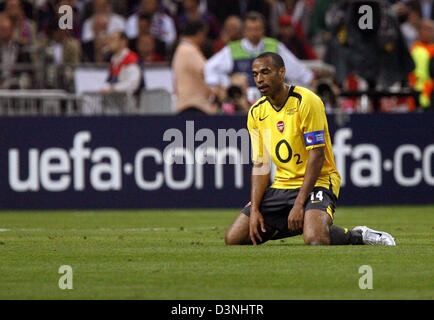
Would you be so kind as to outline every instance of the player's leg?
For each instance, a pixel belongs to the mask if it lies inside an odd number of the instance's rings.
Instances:
[[[260,207],[260,211],[263,216],[266,232],[264,233],[260,230],[259,230],[263,243],[269,240],[275,240],[296,235],[301,234],[301,231],[297,232],[290,232],[287,228],[287,218],[290,208],[288,204],[288,199],[290,196],[291,190],[286,190],[270,188],[267,188],[262,199]],[[235,220],[226,232],[225,241],[226,244],[251,244],[249,223],[250,219],[250,202],[241,211],[241,213]]]
[[[305,216],[303,230],[304,242],[309,245],[360,245],[364,244],[361,231],[356,230],[352,230],[333,225],[332,226],[333,221],[330,215],[324,211],[315,209],[305,211]]]
[[[329,214],[325,212],[317,209],[306,210],[305,214],[303,226],[303,235],[305,243],[309,245],[330,245],[330,238],[329,229],[332,224],[332,220]]]
[[[330,237],[332,245],[344,245],[348,244],[355,245],[390,245],[394,246],[395,242],[394,238],[388,233],[383,231],[377,231],[369,228],[365,226],[359,226],[352,229],[342,228],[334,225],[330,227]]]
[[[313,196],[309,197],[305,207],[304,232],[305,244],[336,245],[357,245],[364,244],[363,242],[362,233],[358,230],[352,230],[333,225],[333,215],[337,200],[331,188],[327,189],[322,187],[315,187],[312,194]]]
[[[306,244],[311,245],[362,245],[364,243],[361,231],[353,229],[353,230],[333,225],[331,225],[332,221],[330,215],[323,211],[314,209],[306,211],[304,220],[303,233],[304,239]],[[226,232],[225,241],[226,245],[247,245],[252,244],[249,233],[249,218],[245,213],[240,213]],[[258,243],[262,244],[269,240],[275,240],[296,235],[300,233],[281,232],[273,228],[266,225],[267,233],[260,231],[263,241]],[[376,243],[368,243],[371,244],[378,244]]]
[[[249,222],[250,218],[245,213],[241,212],[237,217],[229,228],[226,232],[225,237],[225,243],[228,245],[243,245],[252,244],[250,237]],[[268,232],[264,233],[259,229],[262,240],[261,243],[258,238],[257,242],[259,245],[271,239],[274,234],[275,234],[274,229],[266,225],[265,227]]]
[[[333,225],[329,225],[324,221],[326,216],[326,212],[315,212],[315,210],[309,210],[305,216],[304,235],[305,243],[311,245],[378,245],[395,245],[395,240],[391,235],[383,231],[377,231],[364,226],[348,229]]]
[[[330,244],[333,245],[362,245],[364,244],[362,234],[360,231],[354,229],[350,229],[332,225],[329,230],[330,234]]]
[[[225,237],[225,243],[228,245],[234,245],[251,244],[249,233],[249,217],[242,213],[240,213],[226,232]]]
[[[305,215],[303,225],[303,235],[305,243],[309,245],[326,245],[335,244],[333,240],[336,240],[331,236],[331,232],[333,225],[333,214],[337,199],[333,192],[331,187],[328,189],[321,187],[314,187],[310,197],[308,197],[305,207]]]

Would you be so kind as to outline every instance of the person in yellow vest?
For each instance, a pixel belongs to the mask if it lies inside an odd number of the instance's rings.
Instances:
[[[249,12],[244,20],[243,33],[243,40],[229,42],[226,46],[208,60],[204,70],[205,80],[210,87],[221,87],[225,88],[229,86],[229,80],[231,74],[240,72],[246,74],[249,80],[249,87],[255,87],[255,85],[251,71],[252,64],[255,58],[264,52],[271,52],[278,53],[283,59],[287,67],[285,78],[290,81],[304,86],[309,87],[314,77],[313,72],[302,64],[284,45],[276,39],[265,36],[265,20],[261,14],[257,12]]]
[[[433,65],[434,55],[434,21],[425,19],[421,21],[418,32],[419,32],[419,39],[412,46],[410,52],[415,64],[415,69],[409,76],[409,81],[411,85],[416,91],[420,92],[419,101],[420,106],[426,111],[434,109],[431,103],[431,97],[434,86],[434,82],[431,74],[430,73],[430,64]]]

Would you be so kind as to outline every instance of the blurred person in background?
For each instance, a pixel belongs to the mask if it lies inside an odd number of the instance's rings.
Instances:
[[[84,62],[93,62],[98,63],[109,62],[110,57],[109,44],[109,36],[108,27],[110,18],[108,14],[100,13],[93,16],[93,20],[92,25],[94,37],[92,41],[82,42],[83,58]]]
[[[29,89],[32,85],[32,71],[21,71],[15,69],[17,64],[31,64],[32,60],[31,56],[23,44],[14,39],[14,34],[13,23],[9,16],[5,13],[0,13],[0,88],[5,89]]]
[[[434,73],[434,21],[427,19],[421,21],[418,32],[419,32],[419,38],[413,45],[411,49],[411,55],[415,64],[415,69],[409,76],[410,83],[414,89],[420,93],[419,98],[419,103],[423,111],[433,111],[434,108],[432,103],[433,97],[432,93],[434,85],[433,79]]]
[[[213,41],[219,36],[221,29],[220,23],[215,16],[206,9],[203,5],[200,0],[182,0],[181,4],[182,13],[177,16],[176,22],[178,33],[182,34],[184,27],[188,21],[199,20],[203,21],[207,27],[208,33],[207,37],[204,41],[201,46],[201,50],[207,60],[213,55]]]
[[[113,12],[113,8],[112,4],[110,0],[93,0],[92,4],[93,8],[93,15],[84,21],[81,40],[85,42],[91,41],[95,39],[94,27],[93,27],[95,15],[103,14],[107,15],[109,19],[108,23],[107,32],[110,34],[117,31],[123,32],[125,31],[126,23],[125,19],[121,16]]]
[[[74,91],[74,68],[68,64],[79,64],[82,60],[82,51],[81,42],[75,37],[76,31],[74,27],[78,25],[78,21],[73,20],[73,29],[67,29],[63,30],[59,28],[59,20],[62,15],[59,11],[59,8],[64,5],[69,5],[73,6],[75,1],[69,0],[57,1],[57,6],[53,7],[51,12],[52,16],[48,19],[43,21],[52,24],[44,25],[44,29],[39,30],[43,33],[41,38],[41,48],[43,48],[43,55],[40,55],[44,62],[43,83],[44,89],[63,89],[72,92]]]
[[[136,52],[138,51],[136,46],[139,36],[142,35],[146,34],[147,35],[151,35],[151,26],[152,16],[149,14],[142,13],[144,14],[140,14],[140,15],[137,20],[138,28],[138,32],[136,36],[137,37],[129,38],[130,45],[129,43],[129,45],[130,49]]]
[[[308,32],[312,14],[314,9],[315,0],[284,0],[286,12],[282,13],[279,17],[275,22],[279,29],[280,25],[279,18],[286,14],[290,16],[292,20],[292,24],[295,29],[296,34],[304,41],[309,41],[307,34]]]
[[[110,34],[108,44],[110,52],[113,54],[110,61],[109,77],[103,86],[100,92],[103,93],[120,92],[137,93],[144,86],[142,73],[138,63],[139,61],[137,54],[132,51],[128,48],[128,38],[124,32],[114,32]]]
[[[136,46],[138,55],[140,59],[140,63],[144,64],[145,63],[162,62],[166,61],[165,57],[160,54],[156,51],[156,39],[152,35],[148,34],[141,34],[137,40]]]
[[[172,17],[176,17],[179,5],[181,0],[160,0],[160,4],[165,12],[170,16]],[[141,1],[139,0],[132,0],[135,1]],[[206,0],[201,0],[204,1],[208,1]]]
[[[303,38],[298,35],[293,22],[292,17],[288,14],[283,14],[279,19],[279,35],[278,39],[294,54],[297,58],[305,60],[309,60],[318,59],[315,53],[310,45],[307,40]]]
[[[292,23],[300,37],[306,38],[306,32],[309,27],[311,15],[315,4],[315,0],[268,0],[271,10],[269,18],[270,30],[272,36],[277,37],[279,32],[279,19],[282,15],[286,14],[290,15],[292,19]]]
[[[255,12],[251,12],[245,17],[243,28],[243,39],[238,41],[231,42],[208,60],[205,69],[205,78],[208,85],[216,88],[218,92],[220,87],[225,88],[229,87],[229,76],[234,73],[239,72],[246,74],[249,80],[249,87],[255,87],[251,69],[252,62],[258,55],[264,52],[271,52],[280,54],[285,61],[286,69],[285,78],[300,85],[307,87],[311,85],[314,76],[312,71],[307,68],[288,50],[284,44],[273,38],[265,37],[265,24],[263,16],[259,13]]]
[[[242,36],[242,20],[237,16],[233,15],[228,17],[227,17],[223,25],[222,31],[220,33],[219,37],[214,41],[213,48],[213,53],[216,53],[226,46],[229,42],[234,41],[241,40]]]
[[[269,27],[270,31],[269,33],[272,37],[276,37],[277,38],[279,34],[279,19],[283,14],[287,13],[286,6],[284,1],[276,0],[266,0],[269,4],[270,8],[270,14],[268,18]]]
[[[80,63],[82,60],[82,50],[81,43],[78,39],[74,37],[75,29],[70,30],[68,29],[63,30],[59,28],[59,20],[61,16],[59,12],[59,8],[64,5],[68,5],[73,6],[75,1],[73,0],[62,0],[57,2],[57,4],[51,12],[54,16],[49,20],[51,24],[46,26],[44,43],[46,58],[57,65],[73,63]],[[49,2],[53,4],[53,0]],[[73,26],[75,25],[73,20]]]
[[[37,34],[37,26],[35,22],[27,17],[26,17],[21,0],[6,0],[5,5],[5,9],[4,11],[9,17],[12,22],[13,28],[13,39],[18,42],[24,45],[32,46],[37,45],[36,32]]]
[[[210,100],[212,93],[205,83],[203,72],[205,66],[206,60],[200,48],[207,36],[207,28],[203,21],[200,20],[196,21],[189,21],[184,28],[183,34],[173,56],[172,64],[175,86],[175,90],[177,97],[177,112],[185,113],[213,114],[217,112],[217,106]]]
[[[326,44],[330,39],[332,35],[326,23],[326,14],[334,0],[316,0],[312,11],[308,28],[307,33],[308,38],[313,46],[317,55],[319,55],[321,59],[325,52],[326,48]]]
[[[423,18],[427,19],[434,20],[434,5],[433,0],[420,0],[421,9],[422,15]]]
[[[360,2],[344,0],[332,4],[327,12],[327,26],[332,35],[323,60],[336,68],[336,80],[339,87],[344,87],[347,78],[357,76],[366,82],[366,91],[377,91],[388,90],[392,87],[398,89],[407,85],[409,73],[414,69],[414,64],[402,34],[396,16],[388,2],[377,0],[371,0],[371,5],[373,9],[373,19],[372,28],[365,30],[359,29],[357,12]],[[379,97],[371,97],[373,111],[380,111]],[[371,108],[362,107],[367,110]]]
[[[122,1],[116,0],[111,0],[113,5],[113,11],[117,13],[122,16],[125,20],[126,23],[126,19],[124,18],[127,18],[131,11],[130,10],[131,2],[137,2],[137,0],[120,0]]]
[[[217,18],[220,23],[223,23],[226,18],[231,15],[235,15],[240,17],[242,20],[246,17],[248,13],[253,11],[262,13],[265,17],[269,17],[270,9],[269,0],[208,0],[208,10],[214,14]]]
[[[139,12],[132,14],[128,19],[126,25],[126,34],[131,40],[139,36],[139,17],[144,14],[152,17],[151,24],[151,34],[157,39],[165,44],[165,52],[169,52],[177,37],[177,33],[174,21],[170,16],[161,10],[160,5],[160,0],[142,0]]]
[[[413,44],[418,38],[418,28],[420,23],[422,19],[421,12],[421,8],[420,4],[417,0],[413,0],[406,3],[398,2],[395,6],[398,16],[406,20],[400,25],[401,31],[405,39],[407,45],[409,50]]]
[[[150,35],[154,39],[155,45],[155,51],[157,55],[162,57],[166,60],[165,43],[153,36],[151,32],[151,28],[152,16],[148,14],[141,14],[138,19],[138,32],[137,37],[130,38],[130,42],[129,46],[132,51],[137,52],[139,50],[137,46],[138,40],[142,35]]]
[[[86,5],[90,0],[72,0],[74,1],[74,5],[77,9],[80,14],[82,14],[84,10]]]
[[[225,101],[222,105],[222,112],[226,114],[243,113],[247,113],[250,107],[255,101],[249,101],[247,97],[247,92],[249,85],[248,78],[242,73],[236,73],[231,76],[230,81],[230,85],[226,92],[226,96]]]
[[[187,21],[196,20],[201,20],[207,25],[208,29],[208,38],[217,39],[220,33],[221,29],[220,23],[217,19],[213,14],[206,10],[201,13],[200,6],[200,0],[182,0],[183,13],[177,17],[176,22],[178,32],[182,32],[183,27]]]
[[[58,27],[58,22],[54,22],[49,30],[48,28],[47,40],[45,44],[46,52],[52,59],[53,62],[58,65],[63,64],[76,63],[80,63],[82,60],[82,49],[80,41],[75,38],[71,36],[70,30],[63,30]]]

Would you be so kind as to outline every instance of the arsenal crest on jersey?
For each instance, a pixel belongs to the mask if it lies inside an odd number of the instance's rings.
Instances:
[[[279,121],[278,123],[277,121],[277,129],[278,129],[280,133],[284,133],[283,132],[285,128],[284,122],[283,121]]]

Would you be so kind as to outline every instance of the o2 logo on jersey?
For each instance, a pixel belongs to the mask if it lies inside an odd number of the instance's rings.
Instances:
[[[278,129],[280,133],[284,133],[283,132],[285,128],[284,122],[283,121],[279,121],[278,123],[277,121],[277,129]]]
[[[293,152],[291,147],[288,142],[284,139],[283,139],[279,141],[276,146],[275,151],[276,158],[282,163],[287,163],[291,160],[293,156]],[[283,159],[280,153],[280,149],[283,144],[287,149],[287,157]],[[299,158],[301,158],[300,154],[294,154],[294,156],[296,159],[296,163],[297,165],[303,163],[303,161]]]

